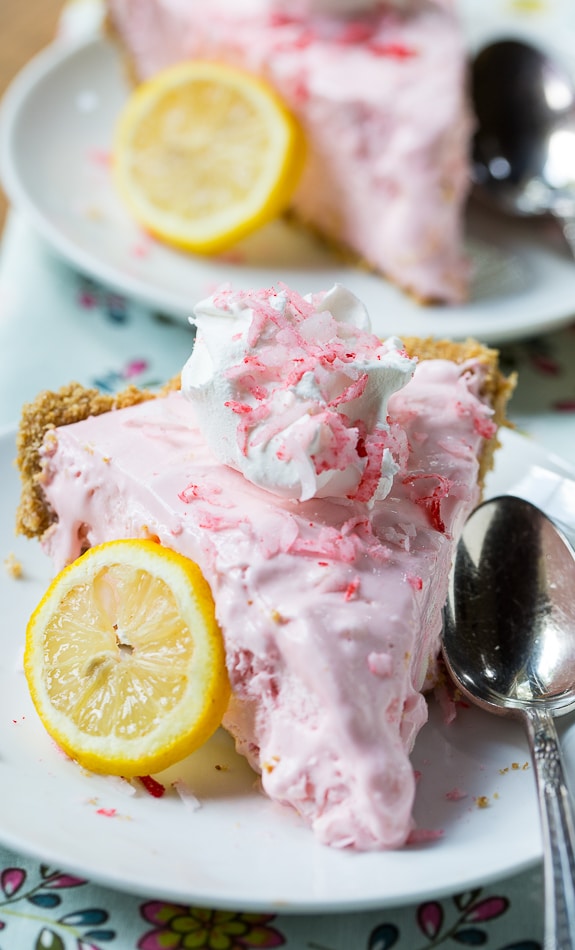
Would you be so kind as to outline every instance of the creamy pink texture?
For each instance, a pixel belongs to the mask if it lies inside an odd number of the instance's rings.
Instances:
[[[277,12],[282,5],[253,0],[246,5],[231,0],[110,0],[111,17],[142,79],[169,65],[193,57],[225,60],[263,76],[274,85],[301,122],[307,138],[306,166],[293,205],[301,219],[362,256],[368,263],[420,298],[457,301],[467,293],[468,266],[462,252],[463,207],[469,184],[468,154],[471,119],[465,91],[465,49],[457,21],[448,4],[423,0],[400,9],[397,4],[379,3],[371,11],[343,14],[312,13]]]
[[[153,535],[199,562],[211,586],[225,640],[233,696],[225,721],[241,751],[261,774],[264,791],[273,799],[293,806],[310,824],[322,843],[368,849],[401,846],[411,831],[415,782],[408,755],[427,714],[421,690],[437,653],[454,538],[477,499],[477,456],[483,437],[491,433],[490,411],[479,399],[483,368],[473,361],[461,367],[447,361],[420,362],[411,381],[389,399],[390,420],[406,428],[410,454],[386,499],[370,507],[356,501],[323,498],[297,503],[273,497],[214,459],[197,429],[193,408],[178,393],[52,431],[46,438],[43,488],[59,519],[43,541],[57,568],[76,557],[84,546],[115,538]]]

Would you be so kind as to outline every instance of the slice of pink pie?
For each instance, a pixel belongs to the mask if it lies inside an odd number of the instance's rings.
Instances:
[[[200,58],[226,62],[263,77],[274,86],[301,124],[307,142],[305,169],[292,203],[296,217],[422,301],[458,301],[467,296],[468,266],[462,247],[464,209],[469,187],[469,141],[473,124],[466,89],[466,52],[462,31],[450,1],[424,0],[420,2],[331,0],[107,0],[110,29],[121,44],[133,76],[140,81],[179,61]]]
[[[411,832],[415,780],[408,756],[428,713],[422,691],[433,683],[447,583],[454,547],[464,521],[480,497],[482,477],[490,465],[511,384],[498,374],[496,353],[475,343],[380,340],[369,332],[362,305],[341,287],[304,299],[284,289],[249,292],[222,291],[196,308],[197,340],[180,384],[157,397],[132,389],[114,398],[73,384],[56,393],[44,393],[24,411],[19,437],[19,464],[24,484],[17,528],[38,538],[58,569],[95,543],[122,537],[153,537],[199,563],[212,589],[225,642],[233,696],[224,721],[271,798],[296,808],[325,844],[369,849],[402,846]]]

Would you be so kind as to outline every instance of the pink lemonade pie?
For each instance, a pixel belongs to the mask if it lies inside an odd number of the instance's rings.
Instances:
[[[464,207],[469,187],[469,141],[473,123],[466,91],[466,55],[461,29],[450,0],[208,0],[108,0],[108,21],[127,58],[132,76],[138,81],[152,77],[166,67],[189,59],[208,59],[236,65],[269,81],[301,124],[307,143],[303,175],[293,198],[292,209],[298,219],[423,302],[454,302],[466,298],[469,266],[462,249]]]
[[[490,466],[511,385],[498,373],[496,353],[477,344],[376,338],[361,302],[338,285],[331,290],[303,298],[283,287],[249,292],[221,290],[195,308],[196,344],[179,380],[158,395],[131,389],[114,398],[73,384],[56,393],[43,393],[24,410],[19,436],[19,466],[24,484],[17,529],[38,538],[58,569],[98,542],[127,537],[151,537],[197,561],[210,585],[223,635],[233,695],[223,722],[257,773],[266,795],[297,810],[324,844],[365,850],[401,846],[411,834],[415,780],[409,757],[417,734],[428,716],[423,691],[433,686],[447,583],[454,547],[464,521],[479,499],[483,476]]]

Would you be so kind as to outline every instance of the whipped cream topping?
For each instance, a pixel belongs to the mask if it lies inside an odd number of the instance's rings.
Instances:
[[[370,332],[367,312],[357,297],[337,284],[331,291],[305,297],[283,288],[248,292],[223,290],[197,305],[192,319],[198,330],[193,352],[182,372],[182,392],[194,404],[204,437],[219,461],[239,471],[254,485],[298,502],[323,497],[342,497],[370,503],[386,496],[406,448],[402,430],[387,423],[387,399],[410,380],[416,367],[396,337],[383,342]]]

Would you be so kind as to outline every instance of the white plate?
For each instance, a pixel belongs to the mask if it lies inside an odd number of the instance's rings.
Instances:
[[[17,580],[0,570],[3,640],[0,656],[0,840],[10,847],[99,882],[136,893],[216,907],[294,912],[333,912],[394,905],[466,890],[529,866],[540,858],[541,848],[533,771],[522,767],[529,757],[521,728],[470,708],[461,711],[454,725],[446,727],[433,703],[429,722],[420,733],[413,756],[414,767],[420,772],[415,813],[419,828],[442,832],[441,838],[393,852],[355,853],[320,846],[295,813],[270,802],[256,790],[255,777],[222,730],[204,748],[161,779],[182,777],[202,804],[194,812],[171,790],[158,800],[141,790],[131,797],[117,781],[85,772],[62,755],[47,737],[32,707],[22,670],[22,650],[26,620],[48,583],[50,568],[37,543],[13,538],[13,522],[18,490],[13,432],[0,436],[0,564],[11,551],[24,566],[24,578]],[[515,433],[507,433],[488,492],[504,491],[534,463],[557,469],[559,464]],[[569,773],[575,777],[575,725],[565,735]],[[480,809],[474,799],[486,795],[490,806]],[[457,790],[467,795],[457,800]]]
[[[281,280],[303,293],[325,289],[335,281],[343,282],[363,299],[370,311],[375,331],[385,336],[391,333],[476,338],[497,342],[565,324],[575,315],[575,266],[555,225],[515,222],[476,211],[469,223],[469,247],[476,270],[470,302],[462,306],[421,308],[384,280],[359,269],[343,266],[309,236],[278,221],[249,238],[234,254],[218,260],[184,255],[145,237],[126,212],[111,185],[108,162],[114,123],[128,92],[124,70],[116,49],[98,38],[73,49],[59,44],[43,52],[18,76],[4,100],[0,126],[0,166],[5,188],[15,205],[27,212],[48,243],[83,272],[149,305],[186,318],[194,304],[225,280],[239,287],[267,286]]]

